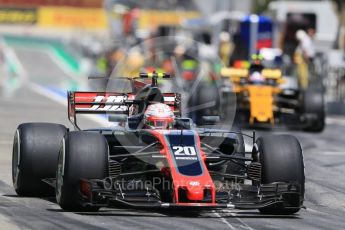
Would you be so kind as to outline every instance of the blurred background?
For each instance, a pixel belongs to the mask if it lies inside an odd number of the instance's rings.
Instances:
[[[34,0],[30,1],[18,0],[0,0],[0,40],[1,70],[0,85],[2,97],[12,97],[28,81],[54,94],[65,95],[65,90],[87,89],[91,87],[86,78],[92,76],[109,76],[118,62],[126,56],[125,66],[130,66],[130,70],[122,71],[122,75],[135,75],[141,71],[161,71],[176,74],[176,69],[166,55],[160,55],[154,44],[137,45],[148,39],[163,36],[177,36],[201,43],[202,47],[189,47],[176,41],[171,42],[170,52],[182,56],[185,62],[181,61],[182,78],[193,78],[191,70],[195,69],[195,59],[220,59],[218,73],[220,75],[221,68],[228,67],[242,68],[252,61],[252,54],[262,53],[266,62],[269,58],[274,66],[281,70],[285,76],[297,75],[299,86],[307,87],[304,78],[318,77],[317,81],[322,82],[328,113],[344,115],[345,85],[344,57],[345,37],[345,3],[339,0],[329,1],[276,1],[264,0],[252,1],[216,0],[211,3],[201,0],[175,0],[161,1],[147,0],[141,1],[125,0]],[[298,30],[305,31],[307,38],[302,41],[295,36]],[[193,58],[186,57],[185,52],[193,48]],[[299,50],[302,55],[302,60],[295,56]],[[312,50],[306,52],[302,49]]]

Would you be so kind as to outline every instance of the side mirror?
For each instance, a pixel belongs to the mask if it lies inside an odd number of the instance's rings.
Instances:
[[[120,123],[127,122],[128,116],[125,114],[113,114],[108,116],[108,121],[111,122],[118,122]]]
[[[202,119],[202,124],[205,125],[213,125],[219,122],[220,121],[220,117],[218,116],[203,116]]]

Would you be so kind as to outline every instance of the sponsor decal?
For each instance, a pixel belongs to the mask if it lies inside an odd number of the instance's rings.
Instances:
[[[179,26],[183,23],[182,22],[189,19],[197,18],[201,17],[199,13],[195,11],[168,11],[148,10],[141,10],[139,19],[138,24],[140,29],[143,29],[150,28],[161,25],[172,25]]]
[[[194,186],[200,186],[200,182],[198,181],[191,181],[190,180],[189,185]]]
[[[93,8],[86,8],[64,7],[41,7],[39,10],[39,16],[38,25],[43,27],[64,28],[74,28],[97,29],[107,29],[107,21],[105,12],[103,9]]]
[[[197,160],[195,147],[193,146],[173,146],[172,148],[174,153],[175,159],[180,160]]]
[[[37,15],[37,10],[35,9],[31,9],[27,8],[23,9],[19,8],[0,8],[0,23],[3,24],[35,24],[37,21],[38,16]]]
[[[77,106],[76,109],[77,112],[86,111],[112,111],[127,111],[127,106],[115,105],[111,105],[111,103],[123,103],[126,98],[125,96],[104,96],[98,95],[100,96],[96,96],[92,99],[94,100],[89,103],[91,104],[84,107],[85,106]],[[97,104],[96,105],[92,105],[92,103],[105,103],[105,105],[101,105]]]
[[[103,1],[99,0],[0,0],[0,5],[5,6],[31,7],[48,6],[63,6],[80,7],[101,8],[103,3]]]
[[[167,102],[175,102],[175,96],[164,96],[164,101]]]

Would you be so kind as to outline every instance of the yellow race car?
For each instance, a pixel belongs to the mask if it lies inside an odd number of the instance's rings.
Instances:
[[[323,88],[311,86],[305,90],[302,90],[301,87],[293,87],[285,86],[291,81],[293,77],[283,77],[281,69],[277,69],[266,68],[259,62],[250,63],[247,68],[223,68],[221,72],[222,78],[231,83],[231,90],[236,96],[236,121],[243,126],[249,126],[272,127],[278,125],[285,125],[294,128],[302,128],[309,131],[319,132],[324,129],[325,121],[325,114],[323,94]]]

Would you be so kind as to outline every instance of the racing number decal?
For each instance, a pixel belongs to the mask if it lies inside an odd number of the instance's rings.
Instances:
[[[172,148],[174,151],[174,155],[177,156],[195,156],[196,154],[196,152],[195,147],[191,146],[184,146],[186,147],[180,146],[173,146]]]
[[[173,153],[177,168],[178,168],[179,172],[185,175],[200,175],[202,171],[196,150],[197,149],[193,146],[182,146],[176,145],[178,146],[172,146],[172,153]]]
[[[194,131],[185,131],[182,140],[180,131],[172,131],[166,135],[166,139],[168,143],[171,147],[169,153],[173,159],[175,163],[170,167],[176,167],[179,173],[186,176],[197,176],[203,174],[202,164],[202,160],[200,156],[199,150],[197,145]]]

